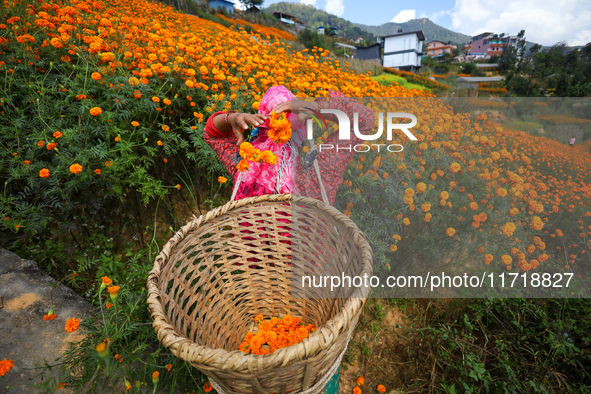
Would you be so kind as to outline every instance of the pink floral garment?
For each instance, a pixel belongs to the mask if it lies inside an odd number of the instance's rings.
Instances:
[[[270,139],[268,135],[269,119],[267,119],[264,126],[259,127],[259,137],[251,144],[256,148],[262,151],[269,150],[275,153],[278,158],[278,163],[275,165],[270,165],[266,163],[257,163],[251,162],[248,170],[243,173],[241,179],[241,183],[236,194],[236,200],[256,195],[267,194],[274,194],[291,193],[291,165],[284,165],[282,169],[286,172],[285,176],[277,177],[281,167],[281,161],[289,163],[291,158],[291,151],[287,144],[279,144]],[[281,85],[269,88],[262,99],[259,106],[258,113],[269,117],[273,109],[278,105],[296,98],[288,89]],[[299,132],[301,140],[303,137],[303,132],[305,124],[297,120],[297,115],[286,113],[287,117],[292,124],[292,135]]]
[[[267,194],[277,194],[277,175],[281,167],[279,163],[275,165],[251,163],[248,171],[243,172],[240,186],[237,192],[236,199]],[[356,151],[339,150],[333,149],[318,154],[317,159],[322,177],[323,184],[330,204],[334,203],[338,187],[342,184],[344,172]],[[213,117],[224,112],[216,112],[207,120],[203,135],[204,139],[214,150],[232,177],[236,180],[237,172],[236,166],[241,159],[238,154],[239,149],[236,145],[236,138],[232,132],[223,133],[216,129],[213,123]],[[322,199],[318,180],[313,171],[303,171],[300,159],[293,165],[284,166],[282,170],[290,172],[280,178],[280,192],[301,194],[318,199]],[[330,108],[342,110],[352,119],[355,112],[359,113],[359,130],[365,134],[372,130],[374,122],[374,115],[372,111],[355,100],[348,98],[340,92],[328,90]],[[296,97],[283,86],[275,86],[268,89],[260,103],[259,112],[268,116],[276,105]],[[292,153],[288,146],[292,141],[285,144],[276,144],[267,137],[267,128],[260,126],[259,137],[252,143],[254,147],[262,151],[271,150],[279,157],[284,154],[284,161],[289,161]],[[364,143],[353,134],[351,141],[338,141],[338,133],[333,132],[324,143],[328,144],[346,146]],[[303,137],[304,124],[296,123],[291,137]],[[331,114],[322,114],[327,121],[337,121],[336,117]],[[324,103],[323,108],[328,108],[325,102],[320,98]],[[295,178],[296,185],[291,184]],[[290,173],[295,170],[295,174]]]

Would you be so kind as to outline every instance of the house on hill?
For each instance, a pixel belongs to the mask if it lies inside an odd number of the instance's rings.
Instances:
[[[431,40],[433,41],[428,42],[426,51],[428,56],[439,57],[443,57],[445,53],[453,54],[451,53],[457,48],[455,45],[451,45],[451,42],[445,43],[441,41],[435,40]]]
[[[323,26],[317,28],[317,33],[320,35],[324,35],[325,33],[325,27]]]
[[[252,7],[247,8],[244,12],[248,14],[257,14],[261,12],[261,9],[255,5],[250,6]]]
[[[384,43],[384,49],[383,66],[397,69],[405,71],[413,71],[418,70],[421,66],[422,43],[426,40],[422,30],[408,32],[404,32],[400,28],[397,33],[389,36],[382,36]]]
[[[329,29],[330,33],[328,34],[331,36],[338,36],[339,32],[339,27],[337,26],[333,26],[329,27]]]
[[[377,43],[370,46],[364,47],[356,46],[356,58],[363,60],[371,61],[380,65],[382,64],[381,47],[380,43]]]
[[[345,51],[345,56],[350,57],[356,57],[357,53],[357,47],[352,45],[342,43],[337,41],[332,44],[333,47],[343,48]],[[351,54],[350,56],[348,53],[349,51]]]
[[[279,12],[275,11],[277,12],[273,12],[273,16],[279,20],[283,23],[287,25],[301,29],[305,28],[305,23],[301,20],[294,16],[283,12]]]
[[[203,5],[208,6],[213,9],[223,9],[227,12],[233,14],[234,12],[234,3],[230,1],[226,0],[196,0],[197,5]]]
[[[501,56],[503,52],[509,46],[517,48],[522,39],[517,36],[504,35],[504,33],[498,34],[488,32],[472,37],[472,39],[468,55],[473,58],[482,57]]]

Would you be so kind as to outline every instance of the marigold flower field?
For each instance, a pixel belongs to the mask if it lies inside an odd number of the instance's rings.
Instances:
[[[95,302],[104,315],[88,323],[73,318],[61,330],[91,333],[69,353],[63,380],[76,387],[93,384],[77,363],[93,371],[115,355],[119,367],[104,382],[133,382],[139,390],[142,381],[166,387],[213,389],[206,379],[162,350],[151,351],[156,341],[142,297],[148,270],[160,247],[187,218],[177,218],[177,204],[200,210],[204,205],[198,194],[206,193],[212,207],[220,189],[227,199],[231,190],[228,174],[202,137],[206,117],[218,110],[256,111],[266,89],[281,83],[299,97],[326,96],[329,88],[350,96],[369,98],[365,103],[378,111],[384,108],[383,98],[395,98],[388,110],[413,113],[419,121],[412,130],[419,140],[411,141],[402,134],[374,142],[403,144],[404,152],[388,153],[374,149],[354,157],[345,174],[335,206],[355,221],[372,245],[376,272],[392,272],[443,260],[467,260],[474,267],[502,272],[537,272],[549,266],[585,278],[580,266],[591,261],[591,158],[589,142],[571,147],[546,138],[506,128],[488,118],[484,111],[510,111],[513,105],[507,101],[466,100],[465,106],[481,108],[480,114],[454,110],[425,91],[378,83],[369,76],[351,72],[324,48],[292,52],[289,32],[247,22],[254,33],[247,32],[239,21],[227,19],[232,28],[179,12],[163,4],[140,0],[81,1],[5,0],[0,13],[0,178],[7,180],[0,198],[1,234],[19,254],[37,261],[42,267],[82,293],[97,294]],[[588,120],[543,112],[538,119],[550,123],[588,124]],[[446,85],[409,73],[389,70],[414,82],[445,90]],[[50,324],[62,311],[51,309],[41,323]],[[13,361],[2,360],[0,373],[9,373]],[[546,101],[535,105],[546,112]],[[327,139],[328,131],[316,141]]]
[[[459,260],[462,252],[464,259],[492,268],[519,272],[560,267],[561,271],[572,272],[580,278],[587,273],[584,263],[589,264],[591,241],[591,173],[591,156],[585,145],[573,148],[549,139],[507,129],[487,119],[485,114],[454,113],[439,99],[417,98],[408,100],[369,100],[368,106],[375,108],[377,125],[379,111],[385,111],[384,107],[416,115],[419,121],[412,131],[418,139],[414,145],[401,133],[392,141],[376,140],[381,144],[398,143],[406,147],[404,153],[378,152],[375,145],[369,154],[357,154],[350,166],[337,205],[363,229],[370,240],[377,265],[401,273],[411,265],[434,266],[442,254]],[[475,100],[465,98],[466,108]]]

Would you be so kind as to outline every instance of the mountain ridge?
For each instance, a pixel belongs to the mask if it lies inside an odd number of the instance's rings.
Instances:
[[[271,4],[271,5],[263,9],[263,12],[272,13],[277,11],[287,13],[293,15],[302,20],[310,27],[314,29],[321,26],[338,26],[343,35],[348,38],[353,38],[361,36],[365,36],[372,41],[376,41],[378,36],[384,36],[394,34],[400,29],[407,31],[423,30],[427,42],[433,40],[439,40],[445,42],[451,41],[453,44],[460,45],[469,42],[471,37],[464,34],[455,32],[437,25],[427,18],[420,18],[411,20],[404,23],[396,23],[390,22],[377,26],[372,26],[354,23],[307,4],[283,2]]]

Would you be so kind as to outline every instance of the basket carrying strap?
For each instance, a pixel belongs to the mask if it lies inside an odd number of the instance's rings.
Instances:
[[[319,182],[319,185],[322,199],[325,204],[330,205],[328,199],[322,180],[320,169],[318,163],[317,158],[315,158],[313,164],[314,170]],[[243,172],[239,172],[234,183],[234,186],[231,198],[232,201],[234,201],[236,197],[238,189],[239,189],[242,177]],[[309,143],[311,151],[317,150],[317,146],[311,142]]]

